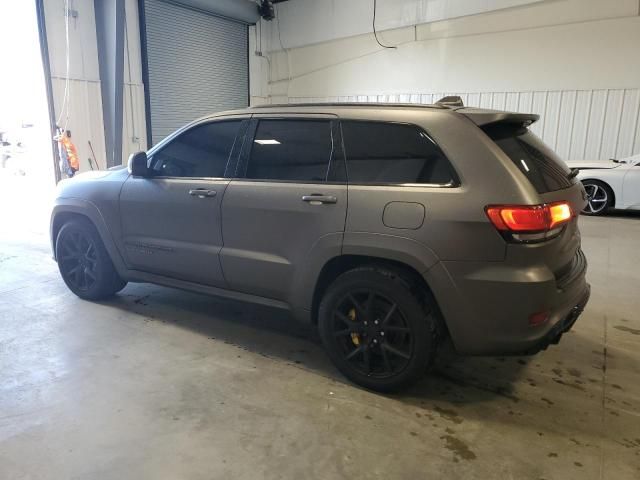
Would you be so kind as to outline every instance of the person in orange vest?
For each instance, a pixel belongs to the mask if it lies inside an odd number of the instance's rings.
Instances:
[[[58,148],[60,160],[60,170],[66,174],[71,179],[79,169],[79,163],[77,150],[71,139],[71,132],[68,130],[64,131],[58,127],[58,135],[54,138],[58,143]]]

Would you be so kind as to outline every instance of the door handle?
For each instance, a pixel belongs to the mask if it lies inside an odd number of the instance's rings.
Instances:
[[[333,204],[337,203],[337,197],[329,195],[315,194],[307,195],[302,197],[302,201],[307,202],[313,205],[326,204]]]
[[[218,194],[215,190],[201,189],[191,189],[193,190],[189,190],[189,195],[200,197],[198,198],[214,197]]]

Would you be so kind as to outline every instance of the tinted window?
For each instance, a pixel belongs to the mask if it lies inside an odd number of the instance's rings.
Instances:
[[[413,125],[395,123],[377,122],[343,121],[342,126],[346,155],[348,181],[354,183],[413,183],[448,184],[453,182],[452,170],[448,161],[438,146],[423,130]]]
[[[331,131],[331,122],[323,120],[261,120],[258,125],[252,147],[245,178],[299,181],[312,181],[323,182],[327,179],[328,171],[333,149]]]
[[[151,168],[154,176],[193,177],[224,177],[225,170],[241,121],[234,121],[214,122],[195,127],[181,134],[160,150],[153,155]]]
[[[512,125],[496,125],[483,128],[486,132],[529,180],[536,190],[540,193],[552,192],[572,186],[577,180],[569,178],[571,172],[564,162],[534,134],[526,128]]]

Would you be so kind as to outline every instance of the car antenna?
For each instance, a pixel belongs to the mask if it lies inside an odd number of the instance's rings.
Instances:
[[[464,107],[463,99],[459,96],[445,96],[436,102],[436,105],[439,105],[445,107]]]

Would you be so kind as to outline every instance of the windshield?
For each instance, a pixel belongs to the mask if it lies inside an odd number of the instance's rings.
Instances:
[[[629,164],[633,165],[640,164],[640,154],[636,154],[638,155],[635,155],[618,160],[618,162]]]

